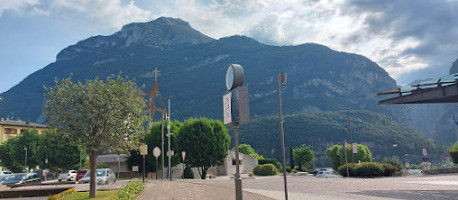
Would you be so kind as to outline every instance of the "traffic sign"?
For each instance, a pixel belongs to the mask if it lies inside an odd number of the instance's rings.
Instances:
[[[184,151],[182,151],[182,156],[184,162],[186,156],[186,152]]]
[[[174,151],[172,150],[173,151],[168,151],[167,154],[167,156],[173,156],[174,155]]]
[[[355,155],[357,152],[357,143],[352,143],[352,151]]]
[[[347,149],[348,149],[348,144],[345,138],[344,148]]]
[[[153,153],[154,157],[158,158],[161,154],[161,151],[159,147],[156,147],[153,149]]]
[[[423,148],[423,156],[427,156],[427,152],[426,148]]]
[[[140,150],[140,155],[147,155],[148,153],[148,147],[145,143],[144,145],[141,145]]]

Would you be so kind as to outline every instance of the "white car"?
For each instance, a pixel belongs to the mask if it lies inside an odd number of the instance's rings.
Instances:
[[[12,172],[8,171],[0,171],[0,175],[9,174],[14,174]]]
[[[105,169],[97,169],[96,172],[96,177],[97,183],[98,185],[107,184],[115,183],[116,179],[114,172],[111,169],[107,168],[103,168]],[[90,170],[89,170],[84,177],[78,180],[79,185],[80,184],[85,183],[89,183],[90,181]]]
[[[334,171],[319,171],[316,176],[318,178],[337,178],[341,176],[337,175]]]
[[[61,172],[59,175],[58,180],[59,182],[64,181],[76,181],[77,171],[75,170],[68,170]]]

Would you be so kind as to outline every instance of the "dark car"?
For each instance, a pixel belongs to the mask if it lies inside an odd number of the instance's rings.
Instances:
[[[35,173],[20,173],[18,174],[14,174],[5,179],[2,184],[4,185],[17,184],[24,184],[39,183],[41,182],[41,178]]]
[[[55,177],[51,170],[47,169],[35,169],[31,171],[33,172],[31,173],[36,173],[41,179],[41,181],[45,181],[54,179]]]
[[[86,174],[89,170],[90,169],[79,169],[77,173],[76,179],[77,181],[85,176]]]

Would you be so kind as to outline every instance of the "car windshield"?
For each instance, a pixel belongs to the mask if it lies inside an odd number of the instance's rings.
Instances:
[[[105,176],[106,172],[105,170],[99,170],[101,169],[97,170],[97,172],[96,176],[101,177],[101,176]],[[90,177],[90,171],[89,169],[84,177]]]
[[[68,170],[64,171],[63,171],[59,174],[68,174]]]
[[[5,180],[9,181],[14,180],[21,180],[25,178],[26,174],[15,174],[10,176]]]
[[[3,181],[9,177],[10,176],[0,176],[0,182]]]

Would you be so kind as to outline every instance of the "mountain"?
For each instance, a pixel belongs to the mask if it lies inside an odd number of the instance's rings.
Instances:
[[[253,118],[277,113],[276,73],[288,72],[288,83],[282,87],[284,114],[292,113],[346,110],[367,110],[387,114],[399,120],[406,115],[402,107],[378,106],[374,93],[396,87],[396,82],[388,75],[386,71],[370,60],[360,55],[335,51],[325,46],[317,44],[305,44],[294,46],[274,46],[263,44],[251,38],[243,36],[233,36],[216,40],[209,37],[192,28],[188,23],[178,19],[163,17],[147,23],[135,23],[124,26],[120,31],[108,36],[95,36],[81,41],[62,50],[56,57],[56,61],[33,73],[11,89],[0,95],[5,99],[0,105],[0,116],[42,122],[46,119],[42,114],[43,85],[53,86],[55,78],[62,79],[71,76],[74,81],[83,81],[97,77],[104,78],[109,75],[121,73],[136,80],[139,85],[145,85],[145,92],[152,87],[154,76],[152,71],[156,66],[160,72],[158,80],[162,97],[173,97],[171,109],[173,118],[181,120],[191,117],[198,117],[202,116],[222,120],[222,97],[226,92],[224,83],[226,66],[232,63],[242,64],[245,71],[245,85],[249,87],[250,113]]]
[[[325,150],[335,144],[343,145],[345,138],[350,143],[350,138],[348,130],[348,121],[347,117],[351,117],[351,129],[353,142],[363,144],[368,146],[377,162],[381,162],[386,157],[398,156],[403,162],[407,161],[418,164],[422,162],[422,148],[427,148],[429,158],[434,162],[442,162],[443,155],[446,155],[446,150],[443,146],[431,139],[427,138],[414,130],[407,128],[394,121],[388,116],[368,111],[337,111],[335,112],[305,113],[288,115],[284,116],[285,145],[293,145],[293,148],[299,147],[303,144],[310,146],[315,151],[316,163],[317,166],[330,166],[329,160],[325,156]],[[240,126],[239,131],[240,143],[250,144],[256,152],[265,157],[274,157],[281,161],[281,153],[279,123],[278,116],[267,116],[258,118]],[[287,157],[289,159],[289,151],[286,151]],[[392,144],[398,144],[395,149]],[[407,158],[404,154],[408,154]]]
[[[450,73],[451,74],[458,73],[458,57],[453,63],[449,71]]]

